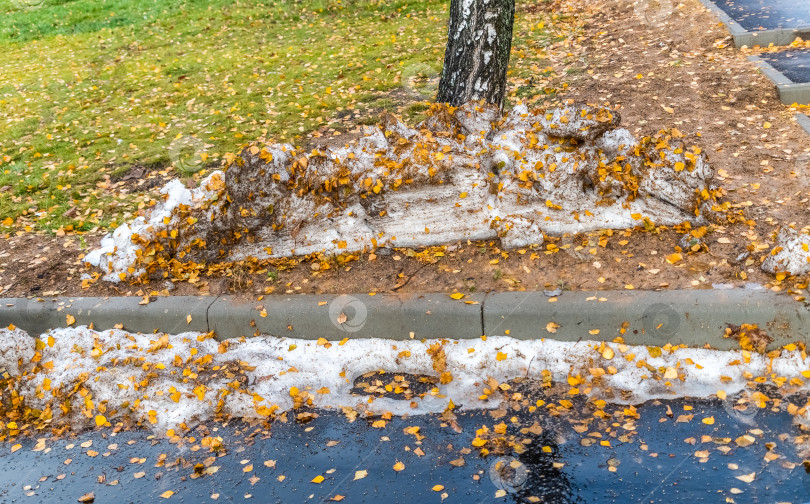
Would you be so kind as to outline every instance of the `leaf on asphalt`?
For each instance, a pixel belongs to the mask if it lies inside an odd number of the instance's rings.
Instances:
[[[365,470],[359,470],[355,472],[354,481],[365,478],[368,474],[369,473]]]
[[[757,473],[753,472],[752,473],[736,476],[736,479],[748,483],[750,483],[754,481],[756,474]]]

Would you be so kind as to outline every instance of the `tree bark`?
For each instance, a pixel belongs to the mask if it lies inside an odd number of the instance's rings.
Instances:
[[[443,68],[436,100],[456,106],[472,100],[482,100],[502,108],[506,91],[506,78],[511,46],[515,6],[515,0],[451,0],[448,35]]]

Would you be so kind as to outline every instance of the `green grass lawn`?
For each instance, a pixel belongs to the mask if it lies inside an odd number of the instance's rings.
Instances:
[[[325,126],[339,126],[336,121],[350,112],[362,123],[371,123],[380,110],[394,108],[416,121],[431,88],[419,78],[439,76],[445,43],[448,0],[280,0],[264,3],[246,0],[0,0],[0,233],[36,231],[76,233],[112,228],[155,200],[156,184],[142,184],[145,179],[198,175],[220,166],[226,154],[253,140],[302,142],[305,136]],[[519,2],[512,61],[512,99],[553,92],[531,81],[548,74],[542,49],[551,41],[553,20],[524,7],[535,2]],[[129,182],[118,184],[130,172]]]

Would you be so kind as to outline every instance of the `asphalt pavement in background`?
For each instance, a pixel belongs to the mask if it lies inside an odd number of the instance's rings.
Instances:
[[[22,446],[11,453],[12,443],[4,443],[0,460],[0,500],[4,503],[69,503],[92,491],[95,503],[198,502],[228,502],[467,503],[690,503],[810,503],[810,476],[801,463],[803,451],[809,442],[786,411],[763,409],[736,411],[729,401],[677,401],[652,403],[638,407],[637,434],[628,440],[619,418],[607,431],[577,433],[565,418],[522,411],[518,417],[493,420],[489,411],[459,413],[455,430],[434,415],[391,419],[383,429],[371,426],[374,419],[359,418],[351,424],[341,412],[316,411],[318,417],[305,422],[293,421],[251,425],[236,421],[225,424],[209,422],[194,429],[195,443],[172,444],[143,430],[113,433],[108,429],[41,441],[34,439],[14,440]],[[543,430],[522,436],[531,439],[525,452],[483,456],[471,444],[479,427],[503,421],[512,427],[531,425],[536,419]],[[222,438],[223,448],[216,454],[198,444],[203,437]],[[754,443],[743,447],[733,441],[746,433]],[[695,416],[688,422],[676,422],[679,416],[687,413]],[[419,426],[418,436],[406,428]],[[780,457],[766,462],[766,453]],[[715,419],[711,425],[700,420],[707,417]]]
[[[800,28],[810,26],[810,3],[806,0],[710,0],[714,3],[745,29],[752,32],[764,30],[770,30],[788,28]]]
[[[769,63],[786,77],[795,83],[810,83],[810,50],[804,49],[773,53],[765,53],[760,55],[761,58]],[[808,9],[810,9],[810,0],[808,3]]]

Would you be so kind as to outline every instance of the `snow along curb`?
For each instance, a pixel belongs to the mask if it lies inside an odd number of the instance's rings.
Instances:
[[[595,340],[611,341],[620,335],[629,344],[662,346],[667,343],[727,350],[740,347],[737,342],[723,336],[728,325],[756,324],[773,338],[768,350],[793,342],[810,340],[810,313],[805,306],[789,297],[764,290],[712,290],[646,292],[634,291],[565,292],[553,299],[540,292],[508,292],[467,295],[458,301],[443,293],[400,295],[381,294],[269,296],[260,301],[238,302],[229,297],[160,297],[144,306],[138,297],[98,298],[0,299],[0,328],[13,324],[33,335],[39,335],[52,328],[93,324],[96,330],[110,329],[120,323],[126,331],[148,333],[156,331],[174,334],[189,331],[204,332],[215,331],[218,339],[265,334],[289,338],[341,340],[345,338],[376,338],[398,340],[433,338],[462,339],[504,335],[519,339],[547,338],[564,341]]]

